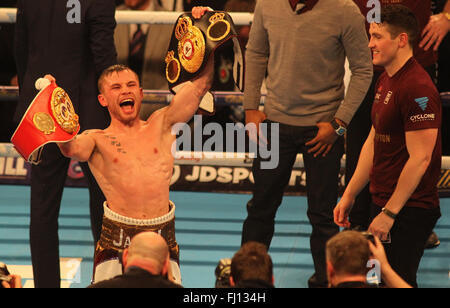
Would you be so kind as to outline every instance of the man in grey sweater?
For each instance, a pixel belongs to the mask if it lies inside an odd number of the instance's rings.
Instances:
[[[249,241],[258,241],[270,246],[274,231],[274,219],[291,174],[293,164],[298,153],[302,153],[306,172],[308,207],[307,213],[312,227],[310,243],[316,273],[308,280],[310,287],[327,286],[325,259],[325,242],[340,230],[333,222],[333,208],[337,201],[340,161],[344,151],[344,140],[345,129],[366,94],[372,78],[371,56],[363,17],[358,8],[351,0],[258,0],[246,53],[246,86],[244,94],[244,105],[246,112],[246,123],[279,125],[278,133],[265,136],[270,145],[279,143],[279,163],[275,169],[266,169],[263,164],[266,159],[260,156],[254,160],[253,171],[255,182],[253,197],[247,205],[248,216],[243,225],[242,243]],[[346,94],[344,84],[345,62],[347,56],[352,75]],[[261,93],[261,85],[266,79],[267,95],[263,111],[258,110]]]

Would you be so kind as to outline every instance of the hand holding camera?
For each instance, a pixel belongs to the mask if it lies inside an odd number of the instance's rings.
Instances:
[[[6,265],[5,264],[0,262],[0,288],[22,288],[21,277],[18,275],[11,275],[8,270]]]

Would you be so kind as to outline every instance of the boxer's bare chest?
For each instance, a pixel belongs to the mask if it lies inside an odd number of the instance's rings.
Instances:
[[[161,139],[161,135],[145,128],[134,134],[116,134],[107,132],[99,137],[97,141],[97,147],[101,155],[105,165],[112,169],[118,169],[123,173],[128,173],[133,172],[135,176],[139,174],[145,175],[157,171],[172,160],[169,149],[162,144]]]

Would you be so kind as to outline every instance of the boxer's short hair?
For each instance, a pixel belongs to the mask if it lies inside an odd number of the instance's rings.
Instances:
[[[114,73],[118,73],[124,71],[128,71],[126,70],[133,72],[138,80],[139,82],[139,77],[136,72],[135,72],[129,67],[125,65],[119,64],[115,64],[105,69],[100,76],[98,80],[98,89],[101,94],[103,90],[103,85],[104,81],[106,78]]]
[[[388,31],[391,35],[391,38],[396,38],[401,32],[407,33],[409,40],[410,47],[414,47],[418,40],[419,36],[419,27],[418,22],[413,12],[407,7],[403,5],[389,5],[381,8],[381,23],[388,25]]]

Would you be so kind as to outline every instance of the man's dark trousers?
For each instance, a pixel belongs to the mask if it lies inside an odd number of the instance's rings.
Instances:
[[[62,196],[69,166],[71,160],[63,156],[58,147],[54,144],[47,144],[44,149],[41,162],[38,166],[32,165],[31,190],[30,236],[31,254],[33,265],[34,279],[35,286],[47,288],[57,288],[60,284],[58,221]],[[102,204],[105,198],[101,190],[92,175],[88,167],[87,163],[81,163],[80,165],[89,184],[91,229],[94,241],[92,247],[100,238],[103,209]]]
[[[309,147],[304,144],[315,137],[318,131],[318,127],[302,127],[286,125],[279,123],[279,163],[275,169],[260,169],[261,162],[270,160],[271,158],[263,159],[258,155],[253,164],[253,175],[255,181],[253,195],[247,206],[248,216],[243,225],[242,243],[250,241],[258,241],[269,247],[274,233],[275,217],[277,210],[281,203],[285,188],[288,184],[297,154],[302,152],[305,167],[306,175],[308,207],[307,214],[312,227],[312,232],[310,238],[310,245],[314,263],[316,280],[321,285],[326,286],[327,281],[325,255],[325,245],[328,239],[340,231],[333,221],[333,210],[337,203],[338,193],[338,180],[340,168],[340,163],[344,150],[344,141],[341,137],[336,141],[331,150],[325,157],[320,156],[315,158],[312,154],[307,153]],[[270,145],[272,138],[276,137],[269,134],[268,140]],[[264,123],[274,123],[269,120]]]

